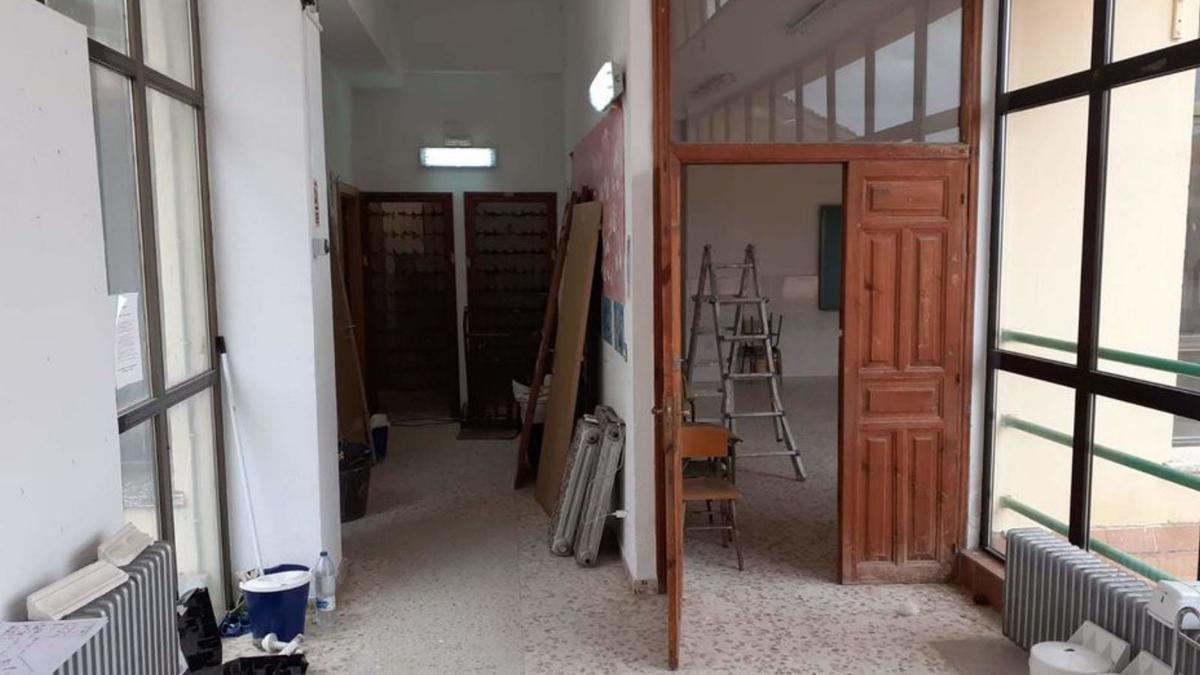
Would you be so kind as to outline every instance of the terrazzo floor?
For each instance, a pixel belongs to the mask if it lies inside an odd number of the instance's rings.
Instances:
[[[511,490],[514,441],[455,441],[457,426],[394,427],[389,459],[373,472],[368,516],[343,528],[345,571],[339,594],[340,621],[331,629],[309,631],[309,673],[658,673],[667,669],[664,596],[634,593],[615,547],[605,551],[597,569],[584,569],[549,553],[543,541],[547,519],[528,491]],[[715,533],[689,533],[685,558],[685,611],[681,673],[959,673],[977,675],[1025,672],[1025,655],[1002,638],[994,611],[974,606],[950,586],[836,586],[836,495],[835,472],[836,379],[787,381],[784,390],[790,418],[799,432],[811,478],[803,484],[790,479],[790,466],[784,458],[745,460],[739,467],[739,483],[746,493],[739,513],[746,556],[746,571],[738,572],[732,548],[722,548]],[[255,653],[248,637],[225,642],[229,656]],[[749,446],[772,440],[769,424],[759,433],[743,428]]]

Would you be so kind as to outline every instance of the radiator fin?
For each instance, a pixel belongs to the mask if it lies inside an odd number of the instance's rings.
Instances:
[[[177,675],[179,671],[179,647],[175,608],[177,581],[174,557],[169,544],[160,542],[150,546],[124,569],[130,576],[130,580],[65,618],[108,618],[108,624],[92,638],[57,671],[55,675]]]
[[[1042,641],[1066,641],[1084,620],[1089,620],[1130,643],[1134,655],[1146,650],[1167,664],[1172,662],[1173,630],[1153,618],[1147,611],[1153,588],[1145,581],[1045,530],[1030,528],[1010,530],[1007,534],[1007,554],[1003,625],[1004,634],[1025,650]],[[1200,650],[1180,644],[1180,662],[1176,672],[1200,675]]]

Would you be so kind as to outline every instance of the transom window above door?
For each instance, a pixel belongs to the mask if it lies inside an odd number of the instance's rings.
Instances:
[[[671,0],[671,85],[674,141],[703,143],[960,142],[960,110],[964,15],[962,0],[791,0],[784,2],[734,1],[714,4],[713,11],[695,0]]]

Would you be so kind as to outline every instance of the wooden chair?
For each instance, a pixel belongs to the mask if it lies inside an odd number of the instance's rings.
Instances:
[[[693,502],[718,503],[721,515],[722,524],[712,524],[711,515],[707,526],[685,526],[684,530],[722,530],[723,538],[727,535],[733,542],[737,556],[738,570],[744,569],[740,538],[736,518],[736,503],[741,497],[740,489],[734,484],[728,472],[729,462],[725,461],[726,470],[723,475],[711,475],[684,478],[682,486],[683,499],[686,518],[686,504]],[[686,460],[729,460],[732,439],[728,428],[715,424],[685,424],[680,429],[678,441],[682,458]]]

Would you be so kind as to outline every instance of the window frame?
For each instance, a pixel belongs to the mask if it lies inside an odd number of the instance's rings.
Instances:
[[[995,149],[991,183],[991,221],[987,318],[986,374],[980,548],[1003,558],[991,543],[995,442],[997,371],[1005,371],[1075,390],[1068,540],[1079,548],[1089,549],[1095,398],[1100,396],[1179,416],[1194,418],[1200,407],[1200,393],[1102,371],[1098,364],[1110,94],[1118,87],[1200,68],[1200,38],[1111,62],[1117,0],[1093,0],[1090,60],[1090,68],[1006,92],[1010,41],[1010,0],[999,0],[993,143]],[[1081,270],[1076,359],[1074,364],[1053,361],[1000,348],[998,319],[1003,231],[1003,202],[1006,116],[1011,113],[1045,106],[1082,96],[1088,99]]]
[[[126,78],[130,84],[142,278],[146,322],[149,396],[118,411],[117,428],[120,434],[150,422],[155,443],[154,454],[155,497],[159,538],[175,546],[171,451],[167,420],[167,411],[205,391],[211,391],[220,543],[221,571],[225,597],[232,597],[232,587],[222,410],[223,404],[219,367],[218,330],[208,158],[201,55],[199,0],[187,0],[192,54],[191,87],[146,64],[141,0],[123,0],[126,12],[127,54],[88,37],[89,61]],[[197,167],[201,233],[203,243],[205,306],[208,334],[209,368],[171,387],[166,386],[161,296],[149,120],[148,91],[152,89],[195,110]]]

